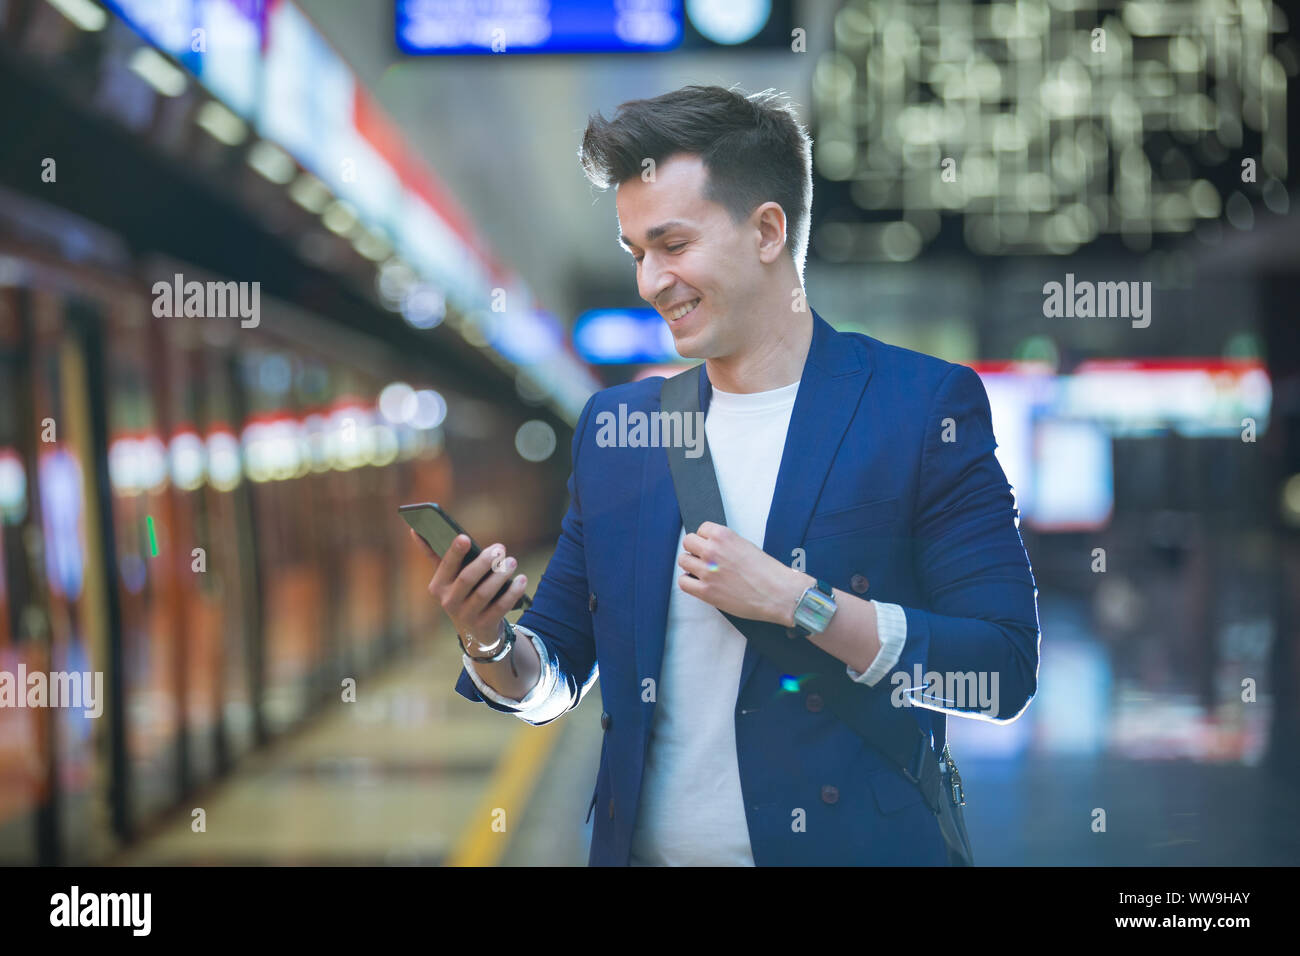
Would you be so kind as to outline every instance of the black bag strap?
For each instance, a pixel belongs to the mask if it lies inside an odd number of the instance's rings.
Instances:
[[[791,639],[783,626],[742,618],[723,612],[725,617],[766,657],[789,674],[806,676],[809,684],[813,683],[831,711],[880,752],[909,780],[918,786],[930,810],[940,815],[942,783],[937,756],[932,750],[928,734],[902,709],[892,707],[882,721],[879,710],[869,714],[865,706],[866,689],[847,676],[844,663],[802,638]],[[708,444],[705,438],[701,455],[690,459],[681,444],[665,446],[684,527],[693,534],[705,520],[726,525],[725,513]],[[661,408],[666,412],[698,413],[701,365],[666,379],[661,389]]]

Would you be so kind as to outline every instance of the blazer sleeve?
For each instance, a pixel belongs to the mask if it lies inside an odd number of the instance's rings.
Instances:
[[[984,718],[1000,722],[1016,718],[1036,692],[1040,637],[1036,584],[1018,527],[1019,517],[1010,486],[996,457],[989,402],[982,382],[974,369],[957,364],[944,376],[927,412],[913,524],[915,573],[928,603],[925,608],[903,606],[908,630],[903,650],[887,684],[912,686],[916,664],[924,674],[985,676],[989,687],[997,687],[996,712]],[[916,704],[962,716],[974,716],[980,705],[969,697],[964,707]]]
[[[528,723],[540,726],[556,719],[578,705],[598,677],[584,550],[582,512],[577,476],[583,436],[595,398],[594,394],[586,404],[576,426],[572,446],[572,469],[567,485],[570,503],[561,525],[561,533],[554,552],[537,587],[531,606],[518,620],[517,625],[534,635],[547,652],[542,658],[542,681],[551,686],[545,698],[525,708],[485,698],[463,665],[455,687],[456,692],[470,701],[483,702],[492,709],[513,714]]]

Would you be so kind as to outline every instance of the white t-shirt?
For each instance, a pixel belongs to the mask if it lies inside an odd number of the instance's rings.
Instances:
[[[639,810],[632,840],[632,865],[754,865],[740,781],[735,734],[734,710],[747,640],[716,608],[682,590],[677,582],[683,571],[675,564],[671,587],[664,652]],[[704,424],[729,528],[761,548],[799,381],[787,386],[759,393],[735,394],[714,389]],[[683,553],[684,528],[677,546],[677,558]]]

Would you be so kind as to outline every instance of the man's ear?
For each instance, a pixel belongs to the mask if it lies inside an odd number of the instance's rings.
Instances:
[[[786,241],[787,220],[783,209],[777,202],[770,201],[759,206],[755,211],[756,221],[759,233],[759,252],[760,260],[767,264],[775,261],[784,252]]]

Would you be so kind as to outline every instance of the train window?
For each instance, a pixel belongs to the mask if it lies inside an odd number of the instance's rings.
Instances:
[[[160,411],[163,397],[163,363],[147,359],[160,354],[153,328],[138,318],[146,313],[137,300],[117,302],[107,323],[108,451],[121,625],[123,686],[126,702],[126,751],[132,783],[131,814],[138,819],[160,812],[179,796],[178,744],[182,717],[182,638],[187,628],[175,557],[184,540],[179,537]]]
[[[35,597],[24,540],[24,529],[29,519],[29,469],[32,437],[21,426],[30,420],[30,392],[26,385],[26,344],[20,316],[17,289],[0,289],[0,669],[12,683],[18,673],[38,669],[39,662],[27,638],[31,635],[30,613]],[[0,789],[0,863],[28,862],[35,849],[35,816],[46,773],[36,712],[26,708],[0,707],[0,779],[6,782]]]

